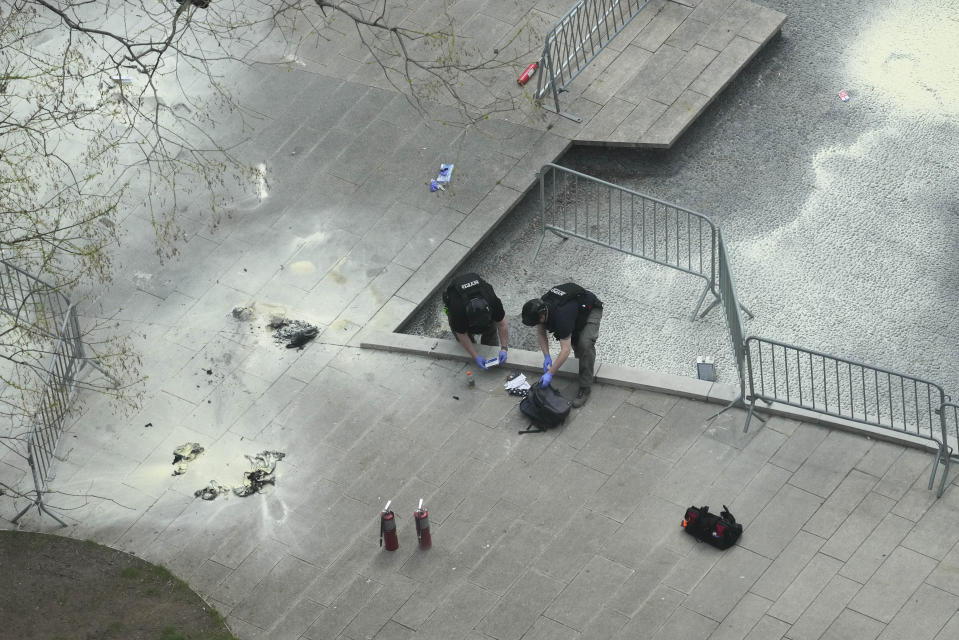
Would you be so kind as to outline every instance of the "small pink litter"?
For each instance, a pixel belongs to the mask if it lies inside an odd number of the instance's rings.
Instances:
[[[841,90],[838,94],[839,99],[844,102],[848,102],[850,99],[850,97],[846,90]]]

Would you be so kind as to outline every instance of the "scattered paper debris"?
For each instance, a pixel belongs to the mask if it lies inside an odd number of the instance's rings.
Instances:
[[[507,377],[507,381],[504,385],[504,387],[510,395],[525,397],[530,389],[530,385],[524,373],[513,373]]]
[[[839,99],[844,102],[848,102],[850,99],[850,97],[846,90],[841,90],[838,94]]]
[[[188,442],[174,449],[173,454],[174,458],[173,461],[174,469],[172,475],[177,476],[185,473],[188,465],[191,462],[199,455],[204,452],[204,448],[197,443],[193,442]]]
[[[436,180],[437,183],[441,185],[449,184],[450,183],[454,167],[454,164],[450,163],[451,164],[441,164]]]
[[[445,190],[445,185],[449,184],[451,180],[454,164],[451,163],[447,164],[441,164],[436,178],[430,181],[430,191],[434,192],[438,190]]]
[[[195,497],[208,501],[214,500],[220,496],[231,493],[239,497],[247,497],[256,493],[260,493],[267,484],[275,486],[276,478],[276,464],[285,457],[286,453],[275,451],[264,451],[254,456],[245,456],[253,468],[243,474],[243,484],[231,487],[220,483],[212,479],[208,485],[194,492]]]
[[[233,488],[233,493],[241,498],[260,492],[263,487],[268,484],[275,485],[275,476],[276,464],[285,457],[285,453],[276,451],[265,451],[253,456],[246,456],[253,467],[251,471],[244,473],[244,482],[242,486]]]
[[[218,496],[230,492],[229,488],[222,485],[214,480],[211,480],[208,486],[198,490],[194,494],[194,496],[209,501],[216,499]]]

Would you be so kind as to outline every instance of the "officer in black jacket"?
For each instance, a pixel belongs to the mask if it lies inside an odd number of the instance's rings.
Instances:
[[[582,407],[589,398],[594,375],[595,357],[595,347],[602,315],[602,303],[595,294],[574,283],[568,283],[551,288],[542,298],[531,299],[522,308],[522,322],[528,326],[538,326],[538,341],[544,355],[542,386],[548,386],[553,376],[566,360],[572,349],[579,362],[579,387],[576,398],[571,402],[574,407]],[[555,362],[550,358],[547,331],[551,332],[560,343],[560,351]]]
[[[443,294],[443,298],[450,328],[459,342],[480,368],[487,370],[486,359],[476,353],[474,335],[479,334],[483,345],[493,346],[500,345],[499,360],[501,364],[507,361],[508,341],[508,327],[502,302],[496,295],[491,285],[481,278],[478,274],[470,272],[454,276]]]

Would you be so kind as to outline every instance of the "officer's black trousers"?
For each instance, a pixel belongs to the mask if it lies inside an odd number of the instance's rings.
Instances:
[[[579,364],[579,388],[590,388],[593,382],[596,353],[595,344],[598,336],[602,313],[602,308],[595,308],[590,311],[585,325],[580,331],[573,343],[573,350]]]

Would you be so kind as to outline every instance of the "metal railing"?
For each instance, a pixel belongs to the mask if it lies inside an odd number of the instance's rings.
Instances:
[[[703,215],[557,165],[546,164],[539,173],[542,236],[534,254],[534,260],[542,246],[547,229],[563,237],[574,237],[701,277],[706,283],[693,315],[694,320],[708,291],[715,297],[700,318],[714,306],[722,306],[739,378],[739,396],[717,414],[735,406],[747,409],[745,432],[754,414],[756,400],[779,403],[924,439],[935,445],[935,457],[929,481],[931,490],[940,462],[944,467],[936,497],[941,496],[947,482],[954,442],[959,446],[959,409],[936,383],[793,345],[745,334],[742,312],[752,315],[739,301],[726,246],[720,229]]]
[[[547,231],[578,238],[702,278],[706,283],[691,317],[695,319],[707,294],[711,291],[718,301],[721,295],[716,291],[717,247],[717,227],[706,216],[554,164],[545,164],[539,172],[542,235],[534,256],[538,255]]]
[[[942,407],[940,412],[944,431],[947,437],[949,442],[959,442],[959,405],[947,401]]]
[[[750,335],[745,342],[750,404],[744,431],[748,429],[750,419],[757,399],[770,404],[776,402],[847,420],[904,433],[936,443],[937,453],[928,485],[932,488],[938,465],[942,460],[948,464],[951,453],[943,410],[948,399],[941,386],[930,381],[777,341]],[[946,466],[937,495],[942,495],[948,472]]]
[[[11,317],[16,325],[27,331],[36,331],[43,339],[54,342],[47,367],[43,370],[36,406],[32,415],[24,454],[30,467],[34,486],[34,499],[13,518],[14,524],[32,507],[36,506],[39,512],[47,514],[65,527],[64,522],[46,508],[43,499],[53,472],[56,451],[63,432],[66,416],[77,388],[77,380],[80,372],[88,363],[117,385],[118,381],[95,362],[86,357],[76,312],[69,299],[54,287],[4,260],[0,260],[0,312]]]
[[[12,317],[21,326],[27,326],[49,338],[56,336],[60,326],[61,319],[65,317],[70,306],[69,300],[58,291],[4,260],[0,259],[0,311]]]
[[[746,335],[741,310],[745,310],[749,316],[754,316],[739,303],[734,280],[728,255],[721,231],[717,228],[717,299],[704,311],[703,315],[717,303],[722,305],[728,334],[735,358],[739,388],[739,395],[718,412],[709,418],[709,421],[732,407],[748,409],[746,426],[747,430],[749,421],[754,414],[754,404],[746,404],[746,383],[747,379],[746,354]],[[759,420],[765,422],[762,416],[755,414]]]
[[[536,98],[541,99],[548,93],[552,94],[555,113],[580,123],[581,118],[573,114],[561,112],[559,101],[559,93],[566,90],[568,86],[612,40],[646,5],[649,0],[579,0],[547,33],[540,63],[541,72],[538,76]]]
[[[953,446],[954,442],[959,448],[959,405],[953,403],[951,399],[947,395],[947,402],[943,404],[940,410],[940,417],[944,442],[947,447],[950,455],[944,459],[944,472],[942,484],[937,495],[941,495],[945,483],[945,479],[948,474],[951,462],[957,449]]]
[[[740,392],[740,400],[732,403],[730,407],[737,405],[743,406],[745,395],[746,356],[745,349],[745,330],[739,302],[726,248],[722,237],[721,230],[717,230],[717,277],[716,282],[719,302],[723,309],[727,328],[736,361]]]

